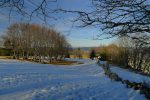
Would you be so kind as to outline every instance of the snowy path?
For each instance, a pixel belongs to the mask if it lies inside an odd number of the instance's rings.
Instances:
[[[0,60],[0,100],[130,100],[145,100],[145,99],[144,95],[139,94],[138,91],[135,91],[131,89],[127,88],[123,84],[109,80],[104,74],[102,68],[97,65],[92,61],[88,60],[81,60],[85,62],[85,64],[79,65],[65,66],[61,66],[41,64],[37,64],[12,60]]]

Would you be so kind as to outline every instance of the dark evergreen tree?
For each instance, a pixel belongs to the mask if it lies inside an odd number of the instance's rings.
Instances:
[[[95,50],[92,50],[90,54],[90,59],[92,59],[93,61],[94,57],[96,57],[96,53]]]

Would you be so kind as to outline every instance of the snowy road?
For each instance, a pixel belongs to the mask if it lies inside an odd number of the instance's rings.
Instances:
[[[24,62],[12,60],[0,60],[0,100],[145,100],[145,99],[144,95],[139,94],[139,92],[125,87],[126,86],[118,82],[114,82],[108,79],[104,74],[102,68],[97,65],[92,61],[88,60],[81,60],[86,63],[81,65],[63,66],[50,65],[42,64],[37,64],[28,62]]]

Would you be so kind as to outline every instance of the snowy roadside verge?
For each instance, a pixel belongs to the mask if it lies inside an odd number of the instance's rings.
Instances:
[[[131,72],[125,69],[119,67],[111,66],[110,65],[110,70],[114,73],[115,73],[121,77],[122,79],[132,81],[130,82],[144,83],[149,84],[150,87],[150,77],[141,75],[133,72]]]
[[[100,61],[99,60],[98,65],[102,67],[105,73],[105,75],[106,75],[112,80],[121,82],[126,85],[127,88],[131,88],[135,90],[139,90],[141,94],[144,94],[147,99],[150,99],[150,94],[149,96],[150,92],[149,77],[143,76],[141,75],[142,82],[141,79],[140,81],[138,80],[133,80],[135,78],[139,76],[135,75],[137,74],[135,73],[130,72],[130,74],[123,72],[123,68],[121,71],[121,69],[115,70],[117,71],[112,71],[113,69],[113,67],[109,68],[111,67],[107,64],[102,64],[101,65],[102,61]],[[144,77],[145,78],[149,79],[143,82]],[[132,76],[135,77],[132,79],[131,75]],[[123,75],[120,75],[121,74]]]

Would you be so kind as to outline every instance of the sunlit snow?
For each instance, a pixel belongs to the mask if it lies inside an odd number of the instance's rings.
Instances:
[[[28,62],[23,62],[15,60],[2,60],[1,58],[0,63],[0,100],[61,100],[114,100],[145,100],[145,99],[144,95],[139,94],[139,91],[136,91],[132,89],[128,88],[123,84],[119,82],[116,82],[112,81],[104,75],[103,69],[94,62],[96,61],[88,60],[82,60],[76,59],[76,60],[84,62],[84,64],[64,66],[60,66],[44,64],[40,64]]]

